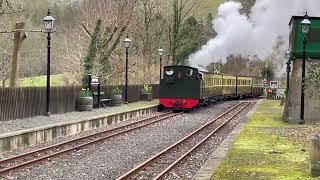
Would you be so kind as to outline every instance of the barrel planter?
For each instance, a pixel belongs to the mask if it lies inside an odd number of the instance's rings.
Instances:
[[[80,97],[79,100],[79,111],[91,111],[93,108],[93,98],[91,97]]]
[[[317,137],[312,139],[311,140],[309,152],[311,169],[311,174],[313,177],[317,177],[320,176],[320,138]]]
[[[121,106],[123,102],[122,99],[122,95],[115,95],[111,96],[111,105],[114,106]]]
[[[152,94],[146,94],[147,98],[147,101],[151,101],[152,99]]]

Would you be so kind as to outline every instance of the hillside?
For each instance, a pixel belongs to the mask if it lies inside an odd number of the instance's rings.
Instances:
[[[207,16],[208,13],[212,13],[215,16],[217,12],[219,5],[228,0],[199,0],[200,2],[198,15],[202,18]],[[242,12],[246,13],[248,14],[251,8],[254,4],[256,0],[233,0],[236,1],[241,2],[243,6]],[[195,0],[189,0],[191,2]]]
[[[197,14],[201,17],[205,17],[209,14],[207,13],[211,13],[215,16],[217,12],[219,5],[225,1],[226,0],[200,0],[199,10],[199,14]],[[189,0],[192,1],[194,0]]]

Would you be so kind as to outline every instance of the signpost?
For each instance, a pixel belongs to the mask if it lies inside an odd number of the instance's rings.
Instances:
[[[265,88],[269,87],[268,86],[267,79],[264,79],[263,82]]]
[[[280,88],[280,82],[278,81],[270,81],[270,88],[276,89]]]
[[[92,88],[92,85],[97,86],[97,94],[98,92],[97,97],[97,106],[98,110],[100,108],[101,94],[100,79],[100,77],[98,76],[91,76],[91,80],[90,85]],[[94,93],[93,94],[94,96]]]

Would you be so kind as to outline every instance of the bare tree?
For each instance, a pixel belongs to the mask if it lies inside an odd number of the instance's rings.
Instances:
[[[160,78],[154,78],[154,69],[159,69],[158,63],[154,60],[158,58],[158,49],[164,46],[163,40],[164,38],[166,22],[160,0],[139,0],[137,11],[139,15],[137,19],[137,23],[139,28],[135,30],[134,35],[136,39],[141,47],[138,51],[140,52],[142,56],[140,61],[144,62],[140,64],[140,68],[142,72],[148,75],[144,77],[143,82],[150,83],[154,82],[154,80],[158,80]]]
[[[82,27],[89,37],[91,38],[92,30],[95,25],[91,22],[95,22],[99,19],[103,20],[102,21],[102,30],[100,34],[100,39],[98,44],[97,61],[100,63],[94,67],[96,67],[95,72],[101,75],[107,75],[111,73],[111,65],[110,61],[114,52],[120,44],[121,40],[124,36],[129,28],[133,29],[134,25],[132,25],[135,21],[134,11],[137,3],[137,1],[127,0],[113,0],[109,1],[97,0],[87,0],[82,3],[81,9],[82,9],[81,13]]]
[[[173,63],[175,64],[179,63],[176,59],[176,50],[178,49],[179,45],[179,35],[181,28],[182,24],[184,21],[192,12],[194,10],[198,7],[199,3],[199,0],[191,1],[193,2],[189,5],[186,0],[174,0],[173,3],[173,14],[171,22],[171,25],[169,26],[169,30],[170,50],[170,54],[172,58]]]
[[[6,82],[9,77],[9,67],[11,55],[7,50],[0,48],[0,55],[2,58],[0,62],[0,79],[2,82],[2,87],[6,87]]]
[[[7,14],[15,13],[16,11],[13,5],[12,1],[6,0],[0,0],[0,15]]]

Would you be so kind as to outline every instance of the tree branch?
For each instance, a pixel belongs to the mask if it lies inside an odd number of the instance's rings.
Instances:
[[[92,35],[88,29],[83,22],[81,24],[87,34],[91,39]]]

